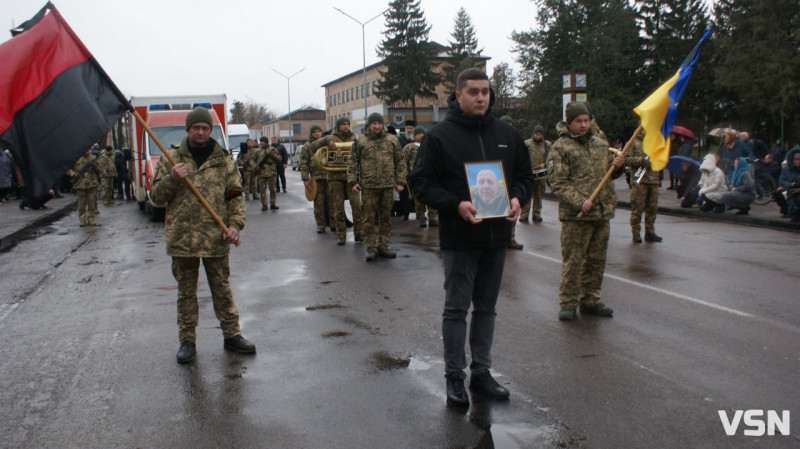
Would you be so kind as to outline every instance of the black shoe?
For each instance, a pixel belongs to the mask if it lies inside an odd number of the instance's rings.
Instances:
[[[527,225],[528,221],[528,218],[520,218],[519,221],[519,223],[526,223]]]
[[[341,246],[345,245],[346,241],[347,240],[343,237],[337,240],[337,245]]]
[[[362,242],[362,244],[364,240],[362,235],[354,235],[354,241],[357,242]]]
[[[270,208],[272,210],[278,210],[279,208],[279,206],[275,205],[271,205]]]
[[[348,219],[346,219],[346,228],[350,228],[353,227],[353,223]]]
[[[458,407],[468,407],[470,402],[465,388],[463,379],[456,375],[446,376],[446,387],[447,405]]]
[[[438,220],[430,220],[429,225],[431,227],[438,227],[439,225],[439,224]]]
[[[637,234],[633,234],[632,241],[635,243],[642,243],[643,240],[642,239],[640,235],[641,234],[635,233]]]
[[[723,204],[719,204],[714,208],[713,212],[716,213],[721,214],[719,213],[724,213],[726,209],[726,206]]]
[[[404,214],[402,218],[402,221],[408,221],[409,217],[410,214]]]
[[[654,233],[646,233],[645,236],[645,241],[650,242],[662,242],[663,238]]]
[[[570,321],[575,319],[577,314],[576,313],[576,309],[573,307],[568,307],[566,306],[561,308],[558,315],[558,319],[561,321]]]
[[[176,355],[177,362],[182,364],[191,362],[195,359],[196,351],[196,347],[195,342],[189,341],[182,341],[179,349]]]
[[[469,388],[471,390],[479,392],[491,399],[500,400],[504,400],[509,398],[509,391],[494,380],[489,372],[487,371],[480,373],[471,375]]]
[[[268,210],[268,207],[266,206],[262,206],[261,210],[264,211]]]
[[[325,227],[320,227],[322,228],[317,228],[317,231],[315,231],[319,234],[321,234],[325,233]]]
[[[419,226],[422,228],[426,228],[428,226],[426,221],[422,220],[419,221]]]
[[[250,342],[240,335],[238,335],[231,338],[224,339],[224,349],[243,354],[249,354],[256,353],[256,348],[254,344]]]
[[[609,317],[613,316],[613,310],[600,301],[593,306],[589,307],[580,306],[580,312],[583,314],[602,316]]]
[[[533,221],[536,222],[542,222],[543,220],[543,219],[540,215],[536,215],[533,217]]]
[[[378,250],[378,254],[379,256],[384,258],[391,259],[396,258],[397,254],[389,249],[390,248],[379,248]]]
[[[741,208],[735,215],[749,215],[750,206],[745,208]]]
[[[368,250],[366,254],[366,261],[376,261],[377,259],[377,252]]]
[[[710,203],[707,203],[707,202],[700,206],[700,211],[705,212],[710,212],[714,207],[715,206]]]

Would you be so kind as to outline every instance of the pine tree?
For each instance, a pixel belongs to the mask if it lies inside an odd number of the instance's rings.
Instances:
[[[410,102],[414,121],[416,118],[416,97],[438,99],[435,89],[441,81],[441,76],[433,71],[435,51],[428,39],[430,29],[420,8],[420,0],[395,0],[389,3],[389,10],[386,15],[386,25],[385,38],[379,46],[378,53],[386,67],[386,72],[380,71],[381,79],[378,80],[374,91],[377,96],[390,104],[398,102]]]
[[[233,106],[230,110],[230,116],[229,123],[234,124],[244,124],[245,122],[244,112],[245,106],[241,101],[235,100],[234,99]]]
[[[643,78],[644,56],[636,20],[636,11],[629,6],[626,0],[577,0],[566,2],[559,0],[540,0],[538,27],[532,31],[511,33],[517,60],[526,71],[521,78],[526,104],[523,112],[535,122],[544,124],[548,137],[554,138],[555,123],[562,119],[562,75],[571,70],[587,71],[588,97],[599,124],[609,137],[626,140],[637,123],[632,110],[645,96],[640,82]],[[526,128],[523,133],[531,131]]]
[[[478,49],[478,42],[475,34],[475,30],[470,17],[462,6],[458,12],[454,22],[454,28],[450,35],[453,40],[448,42],[449,46],[447,53],[450,59],[443,69],[444,77],[443,82],[448,92],[454,91],[457,77],[460,72],[466,69],[477,66],[483,49]]]
[[[493,109],[496,115],[500,116],[505,115],[509,112],[511,105],[510,101],[513,99],[515,91],[515,77],[513,72],[508,63],[501,63],[494,67],[491,79],[491,85],[495,92],[496,100]],[[519,119],[515,124],[519,125]]]

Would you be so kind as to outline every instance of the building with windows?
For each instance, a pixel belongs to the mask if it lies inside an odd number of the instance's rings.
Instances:
[[[374,87],[380,77],[379,71],[387,71],[382,61],[366,67],[366,84],[364,84],[364,72],[362,68],[322,85],[325,90],[327,125],[324,129],[331,129],[340,117],[348,117],[354,132],[360,133],[365,121],[365,97],[366,99],[366,116],[375,112],[381,113],[384,117],[384,122],[402,130],[405,120],[412,119],[413,113],[410,102],[399,102],[388,105],[374,94]],[[447,110],[447,98],[451,92],[446,92],[445,85],[441,84],[435,89],[438,96],[435,100],[416,97],[417,123],[426,127],[443,120]],[[444,65],[450,59],[447,55],[447,47],[434,43],[437,49],[437,54],[434,58],[434,71],[441,73]],[[489,57],[481,56],[477,68],[485,70]]]
[[[264,123],[261,126],[261,135],[271,138],[277,136],[290,153],[295,146],[300,146],[306,142],[310,133],[310,128],[315,125],[320,126],[323,130],[328,129],[326,118],[326,111],[308,106],[306,106]]]

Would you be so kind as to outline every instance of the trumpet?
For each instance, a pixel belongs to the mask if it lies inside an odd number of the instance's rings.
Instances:
[[[316,162],[323,170],[337,172],[346,171],[350,154],[350,152],[353,142],[335,142],[336,149],[332,149],[327,145],[318,149],[314,156]]]
[[[645,167],[639,167],[634,174],[634,176],[636,179],[635,183],[639,184],[644,175],[646,174],[647,170]],[[649,155],[644,158],[647,162],[648,161],[650,160]]]

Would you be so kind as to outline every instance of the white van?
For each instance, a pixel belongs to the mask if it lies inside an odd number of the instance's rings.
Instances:
[[[236,158],[240,150],[241,143],[245,143],[249,137],[250,139],[249,129],[247,125],[243,124],[228,124],[227,130],[228,132],[228,151]]]

